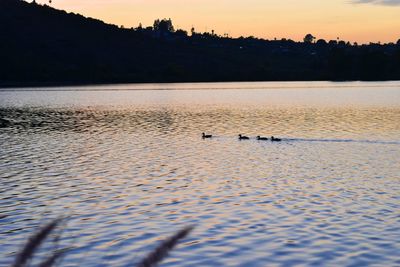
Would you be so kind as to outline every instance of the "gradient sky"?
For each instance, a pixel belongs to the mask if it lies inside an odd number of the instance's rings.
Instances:
[[[152,25],[155,18],[171,18],[176,28],[181,28],[189,31],[193,24],[197,32],[211,31],[213,29],[219,34],[228,33],[234,37],[251,35],[268,39],[279,38],[289,38],[295,40],[301,40],[305,34],[311,33],[318,38],[323,38],[329,40],[339,38],[343,40],[362,43],[371,42],[396,42],[400,37],[400,0],[53,0],[52,6],[103,20],[103,21],[127,27],[136,27],[140,22],[145,26]],[[45,0],[37,0],[37,2],[45,3]]]

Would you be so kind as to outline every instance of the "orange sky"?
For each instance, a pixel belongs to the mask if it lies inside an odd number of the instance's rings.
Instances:
[[[229,33],[233,37],[252,35],[268,39],[279,38],[289,38],[295,40],[301,40],[305,34],[311,33],[318,38],[323,38],[329,40],[339,38],[343,40],[362,43],[371,42],[396,42],[400,37],[400,1],[394,0],[53,0],[52,6],[103,20],[107,22],[128,27],[135,27],[141,22],[144,26],[151,25],[156,18],[171,18],[176,28],[181,28],[189,31],[193,24],[197,32],[211,31],[213,29],[219,34]],[[365,4],[355,3],[357,1],[374,2]],[[45,0],[36,0],[40,3],[45,3]]]

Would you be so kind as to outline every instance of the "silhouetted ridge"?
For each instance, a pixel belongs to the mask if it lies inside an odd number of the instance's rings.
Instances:
[[[131,82],[178,82],[201,81],[247,81],[294,80],[400,80],[400,44],[386,44],[354,45],[344,42],[317,40],[312,34],[307,34],[302,43],[286,39],[271,41],[251,37],[231,38],[217,35],[214,31],[210,33],[197,33],[193,28],[190,35],[184,30],[175,30],[170,19],[156,20],[152,27],[139,27],[132,29],[126,29],[94,19],[44,6],[17,0],[0,0],[0,85],[25,85]]]

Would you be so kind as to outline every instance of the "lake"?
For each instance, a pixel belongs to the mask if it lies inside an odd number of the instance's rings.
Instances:
[[[59,246],[71,247],[60,266],[133,266],[163,240],[186,226],[195,225],[193,232],[178,245],[161,266],[400,266],[400,82],[297,82],[275,83],[226,83],[115,85],[48,88],[24,88],[0,89],[0,117],[12,121],[11,125],[0,130],[0,267],[12,264],[18,250],[39,227],[59,216],[68,216],[59,238]],[[282,137],[282,142],[256,141],[256,135]],[[39,251],[38,258],[44,256],[54,245],[51,241]],[[206,141],[201,138],[202,131],[215,137]],[[238,141],[238,133],[250,136],[250,140]]]

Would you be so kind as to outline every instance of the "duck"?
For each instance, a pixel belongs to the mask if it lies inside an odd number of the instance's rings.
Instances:
[[[265,141],[270,140],[266,137],[263,137],[257,136],[257,140],[261,140]]]
[[[214,137],[211,135],[206,135],[203,131],[202,136],[203,139],[208,139]]]
[[[241,134],[238,135],[240,141],[241,140],[249,140],[250,138],[246,136],[242,136]]]
[[[283,141],[279,138],[275,138],[274,136],[271,136],[271,141],[274,142],[280,142]]]
[[[6,128],[11,126],[12,124],[13,123],[9,120],[4,118],[0,118],[0,128]]]

